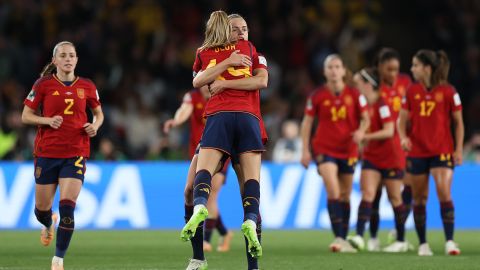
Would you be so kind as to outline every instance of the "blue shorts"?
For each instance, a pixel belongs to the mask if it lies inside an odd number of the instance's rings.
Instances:
[[[428,174],[432,168],[443,167],[453,169],[454,167],[454,162],[451,154],[443,154],[436,156],[423,158],[419,158],[407,157],[407,172],[411,174],[417,175],[422,174]]]
[[[208,116],[206,124],[200,144],[202,148],[207,148],[216,149],[225,153],[231,156],[233,153],[240,154],[253,151],[264,151],[264,147],[262,143],[259,121],[256,117],[248,113],[236,112],[221,112],[216,114]]]
[[[35,169],[35,173],[34,173],[36,184],[41,184],[41,185],[58,183],[58,178],[75,178],[84,181],[84,176],[86,169],[86,162],[85,158],[81,157],[67,158],[53,158],[37,157],[34,161]]]
[[[391,168],[387,169],[381,169],[377,167],[373,164],[367,160],[363,160],[362,163],[362,170],[367,169],[375,170],[381,174],[382,179],[395,179],[402,180],[404,176],[404,170],[400,169]]]
[[[327,155],[319,154],[315,159],[316,164],[317,162],[317,166],[324,163],[330,162],[336,164],[338,167],[339,173],[346,174],[353,174],[358,160],[357,158],[340,159]]]

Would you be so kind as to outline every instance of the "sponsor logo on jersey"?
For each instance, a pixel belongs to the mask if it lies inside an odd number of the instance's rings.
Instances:
[[[444,98],[444,97],[443,93],[436,93],[435,96],[435,101],[438,102],[442,102]]]
[[[326,100],[323,102],[323,106],[330,106],[331,105],[331,101],[330,100]]]
[[[416,100],[422,99],[421,98],[420,94],[416,94],[414,98]]]
[[[58,91],[57,90],[51,95],[55,96],[59,96],[60,95]]]
[[[197,103],[196,106],[197,109],[203,109],[204,107],[202,103]]]
[[[344,103],[348,106],[350,106],[353,102],[353,100],[351,96],[350,95],[346,95],[344,98]]]

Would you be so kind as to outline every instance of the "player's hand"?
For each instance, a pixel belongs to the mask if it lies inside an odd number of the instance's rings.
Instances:
[[[58,115],[52,116],[54,117],[49,118],[48,125],[54,129],[58,129],[61,125],[63,121],[63,117]]]
[[[93,137],[96,136],[98,128],[94,125],[91,123],[85,123],[83,126],[83,127],[85,131],[89,137]]]
[[[412,144],[411,141],[408,137],[401,139],[401,146],[403,150],[407,151],[411,151]]]
[[[462,150],[458,150],[454,152],[453,156],[455,165],[461,165],[463,162],[463,152]]]
[[[230,56],[227,60],[229,61],[231,67],[232,66],[245,66],[247,67],[252,66],[252,62],[250,57],[248,56],[243,54],[239,54],[240,50],[234,50],[236,51],[232,52]]]
[[[353,140],[356,144],[360,145],[363,141],[365,136],[365,132],[360,130],[358,130],[353,133]]]
[[[175,121],[174,119],[171,119],[167,120],[164,124],[163,128],[163,132],[166,134],[168,134],[171,128],[175,126]]]
[[[211,96],[213,96],[222,92],[225,88],[225,81],[223,80],[216,80],[210,84],[209,85],[209,92]]]
[[[311,153],[308,151],[304,151],[302,154],[301,161],[300,161],[303,166],[303,167],[307,169],[309,166],[312,159]]]

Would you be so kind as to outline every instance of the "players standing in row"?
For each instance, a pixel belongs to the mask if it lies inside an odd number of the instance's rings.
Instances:
[[[324,62],[324,74],[326,78],[326,84],[317,89],[307,100],[305,115],[302,122],[301,133],[303,148],[301,163],[307,169],[312,159],[312,154],[327,191],[328,201],[327,206],[335,239],[329,248],[334,252],[357,252],[345,239],[348,232],[350,213],[350,196],[352,188],[354,169],[358,159],[358,143],[362,140],[370,122],[367,109],[367,103],[364,96],[360,95],[358,91],[346,84],[345,79],[347,71],[340,56],[334,54],[328,56]],[[315,118],[318,118],[318,125],[314,136],[310,142],[312,126]]]
[[[402,147],[408,152],[407,165],[407,172],[411,180],[414,204],[414,217],[415,225],[420,244],[418,251],[419,256],[429,256],[433,255],[426,239],[426,205],[429,188],[429,174],[433,176],[436,185],[437,195],[440,202],[441,214],[446,239],[445,252],[450,255],[456,255],[461,253],[453,240],[454,228],[454,207],[451,195],[451,189],[453,174],[453,166],[462,164],[462,155],[464,131],[461,100],[454,87],[448,83],[449,61],[446,53],[442,51],[420,50],[413,56],[411,71],[416,81],[408,90],[402,104],[402,108],[399,118],[399,131]],[[453,121],[454,139],[451,133],[451,121]],[[407,121],[411,124],[411,129],[407,132]]]
[[[391,48],[382,48],[377,55],[375,61],[375,66],[377,67],[380,80],[380,92],[382,97],[389,107],[392,114],[392,118],[395,123],[397,122],[399,113],[401,108],[401,101],[412,82],[408,75],[400,73],[400,56],[398,52]],[[372,205],[372,213],[369,224],[370,238],[367,243],[367,249],[370,251],[380,251],[380,242],[377,236],[379,225],[379,206],[382,193],[381,185],[378,190],[374,201]],[[406,215],[408,218],[411,208],[412,195],[409,178],[404,176],[403,181],[402,200],[406,208]],[[397,158],[402,159],[406,158],[405,152],[396,152]],[[398,133],[397,128],[395,124],[395,133]]]
[[[395,131],[395,119],[390,108],[380,92],[380,82],[377,70],[373,68],[366,68],[355,74],[354,79],[355,85],[366,98],[369,105],[369,111],[371,122],[370,128],[363,138],[362,144],[364,144],[362,162],[361,183],[362,200],[359,206],[356,230],[356,235],[348,237],[349,242],[358,249],[363,250],[365,246],[363,236],[366,224],[370,219],[372,212],[372,204],[378,189],[381,188],[382,184],[386,186],[389,198],[393,208],[395,217],[395,226],[397,233],[397,241],[382,250],[389,252],[406,252],[408,249],[408,245],[405,241],[405,234],[404,225],[406,217],[406,210],[401,198],[402,180],[404,174],[405,164],[405,160],[398,135]]]
[[[86,169],[86,161],[90,153],[90,138],[96,135],[98,128],[102,125],[104,117],[95,85],[89,79],[81,78],[75,75],[75,69],[78,59],[74,44],[63,40],[54,47],[52,60],[41,73],[41,78],[36,81],[31,91],[25,100],[22,118],[23,124],[37,125],[38,129],[35,141],[34,155],[35,177],[35,215],[37,219],[43,226],[40,240],[44,246],[48,246],[54,238],[57,216],[52,213],[52,205],[58,185],[60,190],[60,200],[59,204],[60,220],[57,232],[56,248],[51,267],[52,270],[63,270],[63,260],[69,245],[75,227],[74,214],[77,199],[82,186]],[[93,123],[88,122],[86,110],[88,106],[92,110],[94,117]]]

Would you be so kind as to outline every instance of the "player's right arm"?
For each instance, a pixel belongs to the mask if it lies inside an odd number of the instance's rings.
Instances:
[[[193,112],[194,107],[193,107],[191,95],[190,93],[186,93],[184,97],[181,106],[177,109],[175,113],[174,118],[167,120],[164,125],[163,130],[165,133],[169,133],[170,129],[174,127],[178,126],[184,123],[189,119]]]
[[[34,125],[47,125],[55,129],[58,129],[61,125],[63,121],[63,120],[62,116],[56,115],[52,117],[42,117],[37,115],[34,110],[26,105],[25,104],[22,114],[22,122],[23,124]]]
[[[301,164],[307,169],[312,159],[310,151],[310,141],[312,126],[313,128],[314,117],[310,115],[306,114],[305,114],[301,124],[301,133],[302,147],[302,151]]]
[[[39,80],[33,85],[32,89],[24,101],[24,108],[22,114],[22,123],[30,125],[47,125],[57,130],[61,125],[63,121],[62,116],[56,115],[52,117],[43,117],[36,114],[36,111],[43,102],[44,98],[44,94],[42,90],[40,80]]]
[[[205,70],[198,72],[195,76],[193,80],[193,87],[198,88],[206,85],[211,83],[217,78],[226,70],[230,67],[239,66],[252,66],[252,61],[249,56],[242,54],[238,54],[239,50],[235,50],[237,51],[232,52],[228,58],[223,61],[205,69]]]

